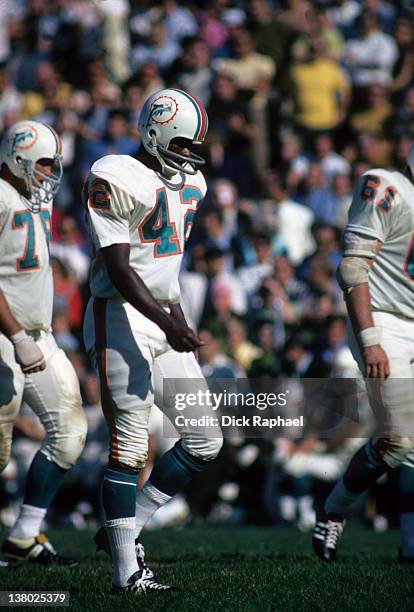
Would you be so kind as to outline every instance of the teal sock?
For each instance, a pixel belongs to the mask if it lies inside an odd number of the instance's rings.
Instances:
[[[327,515],[333,514],[342,519],[344,519],[349,508],[359,497],[360,493],[353,493],[348,490],[344,484],[343,479],[340,479],[336,484],[326,500],[325,505],[325,511]]]
[[[403,464],[397,468],[397,472],[399,496],[400,529],[401,543],[401,552],[404,557],[414,557],[414,467]]]
[[[376,451],[372,446],[370,441],[359,449],[352,458],[342,478],[337,483],[329,495],[325,503],[325,512],[328,514],[334,514],[343,518],[349,509],[362,493],[366,491],[377,479],[381,475],[387,470],[387,467],[379,457]]]
[[[60,467],[55,463],[47,458],[40,450],[35,455],[28,472],[23,504],[34,506],[41,508],[47,508],[55,496],[63,481],[67,471]]]
[[[191,481],[195,475],[204,469],[206,462],[193,456],[182,448],[180,440],[174,447],[167,452],[156,462],[149,478],[150,484],[162,493],[171,496],[183,490]]]
[[[138,474],[131,474],[108,467],[105,472],[102,487],[102,502],[105,513],[106,521],[112,521],[118,519],[135,517],[136,493]]]
[[[349,492],[354,493],[362,493],[369,489],[376,481],[376,480],[390,468],[385,464],[372,444],[371,440],[358,450],[352,458],[344,474],[343,479],[344,484]]]

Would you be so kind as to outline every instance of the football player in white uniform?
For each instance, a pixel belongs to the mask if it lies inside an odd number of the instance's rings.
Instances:
[[[101,488],[107,531],[102,529],[95,538],[98,545],[112,555],[114,589],[136,591],[165,588],[153,579],[153,575],[143,562],[140,544],[135,551],[135,541],[144,525],[153,513],[187,485],[220,450],[223,439],[219,427],[211,427],[208,431],[193,422],[177,427],[180,441],[159,459],[143,489],[136,495],[137,477],[146,462],[149,414],[154,401],[174,422],[174,393],[207,388],[194,352],[202,343],[186,322],[181,309],[178,277],[185,241],[189,236],[194,216],[206,191],[206,182],[198,168],[205,161],[190,151],[191,144],[202,143],[207,131],[207,116],[203,107],[193,96],[176,89],[164,89],[152,95],[145,103],[140,115],[139,126],[141,145],[136,156],[110,155],[98,160],[92,167],[84,192],[91,236],[96,252],[90,279],[92,298],[87,307],[84,326],[85,345],[99,371],[102,404],[110,432],[109,462]],[[209,413],[210,408],[198,406],[186,411],[186,416],[200,416]]]
[[[414,364],[414,143],[410,150],[404,173],[375,169],[365,173],[356,185],[344,237],[344,256],[338,270],[338,279],[343,289],[352,326],[350,333],[350,347],[362,373],[365,377],[370,404],[377,419],[376,433],[353,457],[347,469],[326,500],[324,516],[319,516],[312,536],[314,549],[319,558],[329,561],[335,561],[337,544],[342,533],[346,512],[355,500],[388,470],[399,467],[400,497],[401,561],[414,561],[414,415],[414,388],[413,384]]]
[[[23,400],[31,407],[42,422],[46,435],[29,469],[23,503],[16,523],[2,546],[2,552],[9,561],[28,560],[43,564],[73,565],[74,560],[58,555],[40,529],[42,521],[67,472],[76,461],[83,448],[86,434],[86,421],[82,407],[78,381],[74,369],[62,350],[58,348],[51,332],[53,297],[53,280],[49,254],[50,226],[53,198],[58,188],[62,171],[60,138],[50,126],[36,121],[22,121],[13,125],[4,135],[0,149],[1,168],[0,173],[0,471],[7,465],[10,454],[13,424]]]

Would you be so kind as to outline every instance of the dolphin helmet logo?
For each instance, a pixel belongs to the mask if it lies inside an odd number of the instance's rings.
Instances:
[[[35,144],[38,139],[38,132],[34,127],[30,126],[24,127],[12,135],[11,146],[11,153],[13,154],[19,151],[28,150]]]
[[[178,105],[176,101],[173,97],[163,95],[157,98],[152,103],[148,115],[146,127],[148,127],[153,124],[157,124],[162,125],[170,123],[176,115],[178,110]]]

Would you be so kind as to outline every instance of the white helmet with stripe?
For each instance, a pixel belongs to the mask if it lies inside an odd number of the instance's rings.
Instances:
[[[193,153],[188,156],[182,155],[169,150],[169,145],[174,138],[183,138],[194,144],[200,144],[204,141],[208,127],[208,117],[203,105],[193,96],[181,90],[173,88],[167,88],[159,91],[150,96],[145,102],[140,114],[138,126],[143,146],[149,153],[158,159],[163,173],[175,174],[180,171],[190,174],[195,174],[200,166],[206,162],[203,158]]]
[[[6,164],[13,175],[24,180],[30,199],[32,209],[35,213],[56,194],[59,187],[63,171],[62,166],[61,143],[60,138],[53,128],[46,124],[31,120],[25,120],[13,124],[7,131],[3,137],[0,148],[0,161]],[[53,160],[54,171],[51,175],[44,173],[34,166],[41,160]]]

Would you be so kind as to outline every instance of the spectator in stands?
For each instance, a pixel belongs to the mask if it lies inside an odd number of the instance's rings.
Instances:
[[[91,140],[86,143],[83,148],[82,163],[82,170],[85,175],[96,160],[106,155],[114,154],[123,155],[133,155],[137,149],[137,143],[129,134],[128,115],[121,109],[113,109],[108,115],[108,120],[107,129],[103,136],[96,140]]]
[[[173,66],[173,70],[176,75],[173,80],[176,81],[178,87],[187,91],[201,101],[202,104],[207,107],[211,94],[211,86],[214,74],[211,65],[210,51],[208,45],[201,39],[190,39],[187,43],[183,42],[183,52],[176,66]]]
[[[353,85],[353,108],[359,110],[364,107],[364,98],[367,87],[374,84],[389,85],[392,79],[392,71],[397,58],[397,47],[392,37],[382,31],[378,16],[375,12],[367,10],[361,14],[359,26],[359,37],[351,40],[346,44],[344,52],[344,60],[351,74]]]
[[[15,122],[16,122],[20,113],[21,101],[21,95],[10,81],[7,69],[7,63],[0,63],[0,131],[3,132],[5,130]]]
[[[267,197],[259,203],[259,210],[265,222],[267,228],[286,246],[289,260],[294,265],[298,265],[313,249],[311,233],[311,228],[314,218],[312,211],[307,207],[294,201],[289,197],[288,186],[283,173],[269,172],[266,177],[265,188]]]
[[[267,144],[267,136],[269,129],[267,114],[270,86],[276,72],[276,65],[271,57],[257,53],[254,41],[250,33],[243,28],[234,34],[233,43],[235,57],[230,59],[217,60],[217,70],[233,79],[240,90],[250,97],[249,104],[250,116],[255,127],[254,152],[255,170],[259,173],[267,168],[269,164],[269,152]]]
[[[323,41],[320,37],[312,37],[309,42],[309,51],[303,59],[295,61],[291,67],[290,74],[293,90],[293,97],[295,108],[294,118],[297,128],[303,135],[308,149],[313,141],[313,137],[322,131],[334,133],[335,129],[342,123],[346,115],[349,98],[350,85],[347,77],[341,68],[338,62],[327,56]]]
[[[257,134],[252,122],[248,105],[239,94],[235,79],[220,73],[214,81],[210,103],[207,109],[211,124],[211,128],[209,132],[210,150],[210,162],[213,176],[226,177],[233,181],[237,186],[241,195],[248,195],[252,193],[254,186],[254,170],[251,151],[252,142]]]
[[[168,36],[166,26],[164,20],[158,20],[152,24],[150,34],[148,38],[148,42],[142,43],[136,46],[132,50],[132,65],[134,70],[139,69],[145,62],[154,62],[163,72],[170,67],[174,61],[180,54],[180,46],[176,41]]]
[[[328,224],[334,225],[338,215],[337,207],[338,203],[323,171],[321,163],[317,162],[310,162],[308,172],[305,182],[305,191],[304,202],[313,213],[315,220]]]
[[[334,176],[337,174],[350,174],[351,169],[349,163],[342,156],[335,152],[333,139],[330,134],[320,134],[316,137],[314,146],[316,157],[320,164],[323,172],[329,183],[331,184]]]

